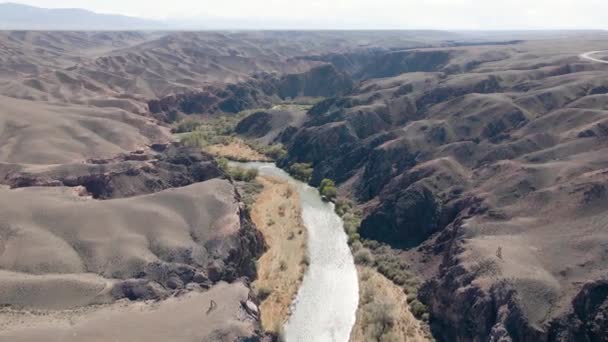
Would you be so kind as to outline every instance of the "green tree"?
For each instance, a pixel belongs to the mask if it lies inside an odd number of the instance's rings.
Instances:
[[[337,195],[337,189],[333,180],[327,178],[322,180],[320,185],[319,188],[320,193],[325,199],[330,200],[330,201],[335,199]]]
[[[295,163],[290,167],[290,171],[294,178],[307,183],[309,182],[311,177],[312,177],[313,169],[311,165],[312,164],[304,163]]]

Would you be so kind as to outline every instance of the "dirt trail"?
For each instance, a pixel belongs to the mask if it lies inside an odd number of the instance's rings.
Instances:
[[[581,54],[579,57],[590,61],[599,63],[608,64],[608,61],[594,57],[592,56],[599,53],[608,52],[608,51],[591,51]]]

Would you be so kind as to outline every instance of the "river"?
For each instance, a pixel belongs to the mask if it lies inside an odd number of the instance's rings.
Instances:
[[[297,188],[301,200],[303,221],[308,231],[308,244],[310,264],[292,307],[292,313],[284,328],[286,342],[348,342],[355,320],[359,294],[357,271],[347,241],[341,218],[334,211],[334,205],[323,201],[316,189],[294,179],[273,164],[252,162],[250,163],[230,163],[241,167],[258,169],[260,175],[274,176],[287,180]]]

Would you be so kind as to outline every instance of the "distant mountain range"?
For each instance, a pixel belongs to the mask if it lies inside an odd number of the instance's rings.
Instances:
[[[401,30],[405,27],[394,27],[389,24],[380,24],[354,18],[343,18],[339,21],[321,18],[313,19],[301,19],[254,17],[230,17],[196,16],[189,18],[158,20],[111,14],[103,14],[84,9],[74,8],[48,9],[15,3],[0,3],[0,30],[38,30],[109,31],[129,31],[138,30],[161,31],[236,30],[342,30],[355,29],[360,30],[379,29]],[[463,31],[459,32],[484,40],[491,39],[497,40],[526,39],[541,39],[550,36],[555,37],[555,31],[523,31]]]
[[[335,28],[360,27],[366,24],[353,20],[344,19],[339,23],[323,20],[297,20],[273,18],[231,18],[207,16],[200,16],[189,18],[161,20],[155,20],[119,15],[96,13],[88,10],[75,8],[53,9],[35,7],[16,3],[0,3],[0,30],[78,30],[103,31],[110,30],[114,31],[135,30],[238,30],[261,29],[294,29]]]
[[[169,25],[161,21],[150,20],[120,15],[102,14],[82,9],[48,9],[13,3],[0,3],[0,29],[5,30],[106,30],[151,30],[170,29]]]

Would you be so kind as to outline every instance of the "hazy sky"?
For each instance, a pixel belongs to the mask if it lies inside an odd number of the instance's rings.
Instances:
[[[85,8],[98,12],[122,14],[151,18],[182,18],[202,16],[212,16],[234,18],[264,18],[289,22],[293,25],[332,28],[357,27],[364,28],[424,28],[447,29],[534,29],[547,28],[608,29],[608,0],[17,0],[16,2],[37,6],[53,8],[62,7]]]

